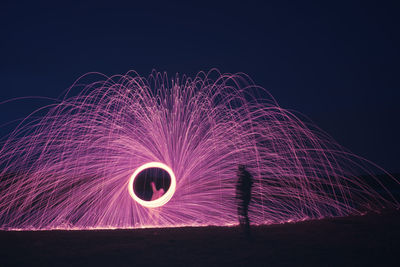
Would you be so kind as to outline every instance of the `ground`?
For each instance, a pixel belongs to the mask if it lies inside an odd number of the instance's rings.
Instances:
[[[400,211],[387,211],[382,213],[372,213],[362,216],[354,216],[256,227],[252,227],[253,239],[249,240],[242,236],[239,227],[199,227],[123,230],[67,231],[0,231],[0,266],[170,266],[278,266],[282,265],[293,266],[400,266],[398,254],[400,245]]]

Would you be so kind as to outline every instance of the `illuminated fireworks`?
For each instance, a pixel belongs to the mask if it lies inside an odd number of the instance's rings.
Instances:
[[[48,107],[47,115],[38,118],[29,118],[17,128],[2,145],[0,152],[1,179],[0,212],[0,227],[21,229],[84,228],[114,228],[193,225],[229,225],[237,222],[235,195],[236,169],[239,164],[244,164],[255,179],[250,207],[250,217],[253,223],[270,223],[353,214],[389,206],[399,207],[379,179],[372,179],[367,183],[357,176],[360,172],[370,174],[375,166],[346,151],[320,130],[279,106],[265,90],[253,85],[248,77],[242,74],[219,74],[216,70],[207,73],[200,73],[193,79],[177,76],[170,81],[166,75],[154,72],[146,79],[133,72],[108,78],[103,76],[97,81],[85,86],[77,96],[66,95],[58,102]],[[164,171],[163,188],[157,177],[147,178],[142,171]],[[78,80],[70,89],[77,90],[91,74]],[[154,197],[146,199],[146,194]]]

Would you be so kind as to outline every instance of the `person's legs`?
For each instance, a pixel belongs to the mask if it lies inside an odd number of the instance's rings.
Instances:
[[[242,230],[242,232],[248,239],[250,236],[250,223],[248,213],[248,209],[249,201],[243,200],[242,200],[238,202],[238,214],[239,224]]]
[[[241,199],[238,203],[238,215],[239,223],[244,232],[248,220],[247,209],[246,202],[242,200]]]
[[[244,231],[246,235],[246,236],[250,237],[250,223],[248,213],[248,209],[250,200],[248,199],[246,199],[243,203],[243,221],[244,219],[243,225]]]
[[[243,222],[244,214],[244,208],[241,201],[240,203],[239,201],[237,208],[238,212],[238,216],[239,224],[242,225],[243,225],[244,221]]]

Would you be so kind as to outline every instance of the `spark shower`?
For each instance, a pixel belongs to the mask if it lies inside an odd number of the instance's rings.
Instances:
[[[243,163],[255,178],[249,212],[252,223],[264,224],[362,213],[369,210],[378,210],[384,207],[399,207],[399,203],[391,195],[384,182],[374,177],[368,182],[359,177],[360,173],[372,175],[379,167],[347,151],[312,123],[300,115],[282,108],[265,89],[256,86],[246,74],[221,74],[216,69],[207,73],[201,72],[193,78],[177,75],[171,79],[165,74],[153,72],[147,79],[132,71],[126,74],[109,77],[99,74],[87,74],[78,79],[62,97],[25,118],[3,141],[0,148],[0,191],[0,229],[74,229],[147,227],[156,226],[229,225],[237,223],[235,196],[236,168]],[[143,200],[136,195],[134,179],[147,167],[159,167],[170,174],[170,186],[163,196],[153,201]],[[44,115],[36,115],[44,111]]]

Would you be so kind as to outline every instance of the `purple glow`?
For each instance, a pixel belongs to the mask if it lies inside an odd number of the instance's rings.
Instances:
[[[174,174],[171,168],[164,164],[159,162],[151,162],[143,165],[136,169],[130,178],[128,186],[128,190],[130,195],[134,200],[140,204],[145,207],[152,208],[160,207],[164,205],[171,199],[175,192],[176,186],[176,179]],[[159,197],[157,196],[154,200],[148,201],[143,200],[136,195],[133,189],[134,180],[138,174],[148,168],[160,168],[166,171],[169,175],[171,180],[171,184],[167,192]],[[157,191],[154,188],[153,191]],[[154,187],[154,182],[153,185]]]
[[[264,89],[253,85],[245,74],[221,74],[214,70],[206,74],[201,71],[194,79],[177,76],[170,81],[166,75],[154,72],[146,79],[133,72],[108,78],[104,76],[81,89],[80,85],[94,74],[81,77],[69,90],[82,90],[79,95],[70,97],[69,92],[58,102],[48,108],[48,114],[38,119],[29,118],[17,127],[1,147],[0,154],[1,177],[0,214],[0,229],[77,229],[199,225],[229,225],[237,223],[237,211],[234,199],[237,166],[244,163],[255,178],[249,214],[253,224],[265,224],[361,213],[386,207],[399,207],[399,203],[391,197],[384,184],[376,178],[372,187],[357,176],[360,172],[370,174],[379,167],[348,152],[318,128],[279,106],[272,97],[261,99],[256,95],[269,95]],[[133,179],[150,162],[167,171],[171,177],[171,186],[163,196],[155,200],[145,201],[138,199],[133,190]]]

